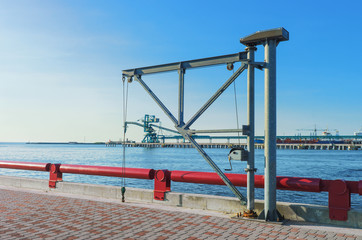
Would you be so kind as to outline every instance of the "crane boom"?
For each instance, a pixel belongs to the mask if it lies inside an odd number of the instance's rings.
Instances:
[[[150,126],[158,128],[164,130],[171,132],[176,134],[181,135],[179,132],[171,129],[156,125],[152,124],[150,124]]]
[[[132,124],[143,128],[144,132],[146,133],[142,141],[142,142],[153,143],[158,143],[159,141],[159,137],[156,132],[155,129],[156,128],[170,132],[171,132],[177,135],[177,136],[181,136],[181,134],[177,131],[164,127],[157,125],[157,123],[160,123],[159,119],[154,116],[155,115],[149,115],[147,113],[143,119],[141,119],[142,123],[127,121],[125,123],[124,130],[126,133],[127,129],[127,125]]]

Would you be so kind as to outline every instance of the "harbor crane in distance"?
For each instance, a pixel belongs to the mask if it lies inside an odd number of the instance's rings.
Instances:
[[[174,133],[181,136],[182,135],[178,132],[174,130],[157,125],[158,124],[160,124],[159,118],[156,118],[155,115],[151,115],[145,114],[144,118],[139,120],[143,123],[142,124],[137,122],[127,121],[125,123],[125,132],[127,129],[127,125],[131,124],[136,126],[143,127],[145,134],[144,139],[143,137],[142,143],[158,143],[160,142],[159,137],[161,135],[157,135],[155,128],[157,128],[161,130],[163,130]]]
[[[145,114],[144,118],[137,120],[137,122],[130,121],[126,121],[125,124],[125,130],[127,131],[128,124],[129,125],[133,125],[141,127],[144,129],[145,135],[142,141],[142,143],[165,143],[166,138],[167,139],[172,139],[177,140],[177,142],[182,139],[185,143],[185,140],[181,134],[175,130],[170,129],[159,125],[157,125],[161,123],[159,119],[154,116],[156,115],[151,115]],[[228,139],[229,142],[230,140],[231,139],[240,139],[244,137],[240,136],[216,136],[204,135],[200,135],[192,134],[195,139],[204,139],[210,140],[210,144],[212,139]],[[175,135],[167,136],[163,134],[158,134],[155,129],[155,128],[169,132],[174,133],[174,134]]]

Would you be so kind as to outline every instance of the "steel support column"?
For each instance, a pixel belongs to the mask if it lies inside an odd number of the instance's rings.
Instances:
[[[249,133],[247,137],[248,156],[247,169],[246,167],[247,175],[247,210],[254,210],[255,206],[255,199],[254,180],[255,170],[254,147],[255,125],[254,121],[255,119],[255,89],[254,85],[255,81],[255,69],[253,64],[248,64],[247,81],[247,124],[249,127]],[[256,47],[250,46],[246,48],[248,55],[248,59],[250,62],[254,62],[255,56]]]
[[[265,220],[268,221],[277,221],[278,217],[276,206],[276,43],[277,45],[276,39],[268,39],[265,44],[265,60],[266,64],[265,73],[265,148],[264,152],[265,162],[265,208],[264,206]]]
[[[183,126],[184,124],[184,78],[185,70],[184,68],[180,68],[178,71],[179,75],[179,97],[178,114],[178,126]]]

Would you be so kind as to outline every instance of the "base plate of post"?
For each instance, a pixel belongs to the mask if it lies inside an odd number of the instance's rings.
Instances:
[[[243,212],[243,214],[240,213],[241,217],[251,219],[257,219],[258,217],[257,213],[255,211],[251,210],[247,210]]]
[[[234,219],[238,219],[242,220],[258,222],[274,224],[280,225],[284,225],[286,222],[283,216],[276,210],[277,218],[277,220],[276,221],[266,220],[264,210],[263,210],[258,217],[257,213],[252,210],[245,210],[247,211],[237,213],[233,216],[230,218]]]
[[[284,221],[284,216],[281,215],[279,211],[275,209],[275,213],[274,211],[273,215],[276,216],[276,220],[271,220],[269,216],[265,216],[265,210],[262,211],[258,217],[258,219],[263,220],[267,222],[274,223],[283,223]],[[270,212],[267,213],[270,214]]]

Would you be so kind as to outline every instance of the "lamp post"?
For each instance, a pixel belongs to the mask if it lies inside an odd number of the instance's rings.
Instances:
[[[279,221],[279,215],[276,206],[276,120],[276,48],[279,42],[289,40],[289,33],[283,28],[277,28],[263,31],[260,31],[240,39],[240,42],[250,48],[259,45],[264,45],[265,53],[264,67],[265,71],[265,143],[264,157],[265,161],[265,197],[264,213],[260,215],[267,221]],[[248,108],[250,108],[249,114],[254,112],[254,102],[252,101],[248,101]],[[254,152],[248,155],[250,156],[247,166],[254,166],[254,159],[250,158],[254,156]],[[252,179],[250,182],[250,188],[254,188]],[[249,136],[254,136],[254,130],[252,127],[252,131]],[[255,65],[257,63],[249,62],[249,66]],[[253,193],[253,190],[247,189],[248,193]],[[249,151],[254,150],[254,148],[249,147]],[[249,122],[250,125],[254,125],[254,122]],[[254,143],[249,141],[249,145]],[[252,207],[251,203],[248,207]]]

